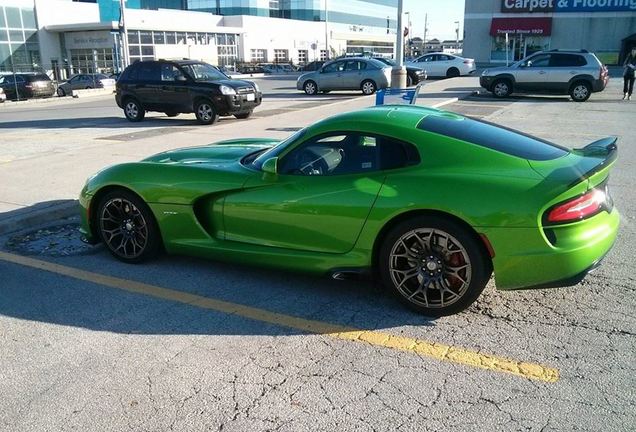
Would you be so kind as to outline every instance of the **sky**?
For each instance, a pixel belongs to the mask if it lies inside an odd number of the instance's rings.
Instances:
[[[462,39],[463,29],[464,6],[465,0],[403,0],[404,8],[404,12],[410,12],[411,30],[413,37],[423,37],[424,32],[425,14],[428,14],[428,26],[427,39],[437,38],[441,40],[450,39],[455,39],[455,32],[456,26],[455,21],[460,21],[460,39]],[[405,15],[403,18],[405,27],[409,15]]]

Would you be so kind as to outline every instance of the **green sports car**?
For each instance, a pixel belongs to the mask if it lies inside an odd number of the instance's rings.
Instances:
[[[116,258],[133,264],[151,258],[161,251],[327,275],[340,279],[366,274],[375,274],[408,306],[430,316],[448,315],[465,309],[478,298],[494,270],[497,287],[503,290],[574,285],[596,266],[614,244],[620,219],[608,192],[608,174],[617,156],[616,138],[605,138],[576,151],[489,123],[447,112],[416,106],[380,106],[334,116],[303,129],[281,142],[268,139],[240,139],[161,153],[138,162],[114,165],[89,178],[80,196],[83,237],[90,243],[102,241]]]

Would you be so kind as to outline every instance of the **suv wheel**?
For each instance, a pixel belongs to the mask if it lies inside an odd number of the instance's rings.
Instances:
[[[145,116],[145,111],[138,101],[134,99],[127,99],[124,106],[124,112],[127,119],[132,122],[137,122],[142,121]]]
[[[492,87],[492,92],[495,97],[499,98],[503,98],[509,96],[512,92],[512,87],[510,81],[504,79],[495,81]]]
[[[209,125],[213,124],[217,121],[219,116],[216,111],[212,103],[208,99],[204,99],[199,101],[195,104],[195,113],[197,120],[200,124]]]
[[[243,113],[233,115],[238,119],[247,119],[251,116],[253,111],[251,109],[250,111]]]
[[[570,95],[573,100],[577,102],[583,102],[587,100],[590,96],[592,92],[591,86],[586,81],[580,81],[573,84],[570,90]]]

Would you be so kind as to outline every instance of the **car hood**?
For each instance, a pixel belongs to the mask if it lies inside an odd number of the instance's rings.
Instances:
[[[152,162],[161,164],[178,165],[186,166],[191,165],[205,166],[211,168],[221,168],[230,164],[234,164],[250,153],[271,147],[279,142],[276,140],[265,138],[250,138],[252,139],[229,140],[216,143],[205,146],[193,147],[173,150],[157,154],[143,160],[143,162]]]
[[[196,83],[205,83],[215,85],[225,85],[235,89],[246,87],[254,87],[254,84],[252,82],[243,80],[238,80],[227,78],[229,79],[217,80],[212,80],[208,81],[200,80]]]
[[[498,67],[490,68],[485,69],[484,72],[486,72],[491,75],[495,75],[503,73],[511,72],[515,70],[515,68],[503,66],[502,67]]]
[[[302,74],[298,77],[297,81],[303,81],[307,79],[315,76],[319,72],[315,71],[310,71],[312,72],[307,72]]]

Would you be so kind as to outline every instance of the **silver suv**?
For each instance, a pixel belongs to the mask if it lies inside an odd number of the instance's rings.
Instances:
[[[499,98],[507,97],[512,93],[554,94],[564,95],[569,94],[574,101],[583,102],[587,100],[593,92],[599,92],[604,90],[609,78],[607,69],[594,54],[584,50],[553,50],[537,52],[507,67],[501,67],[484,70],[480,78],[480,85]]]

